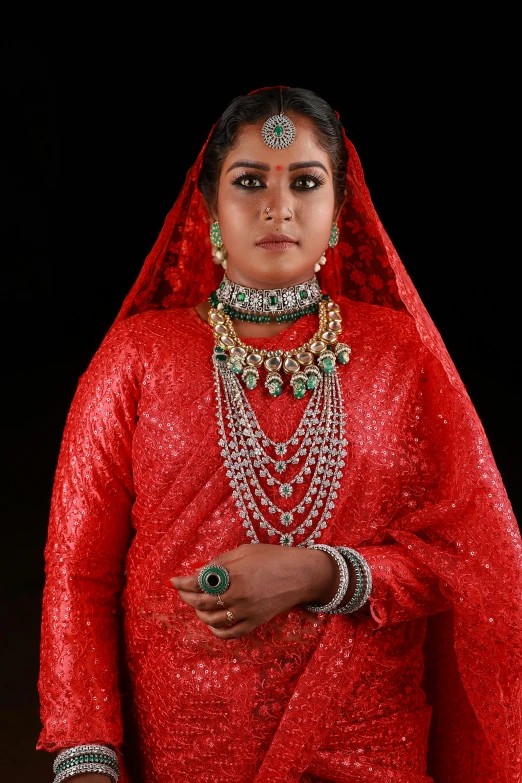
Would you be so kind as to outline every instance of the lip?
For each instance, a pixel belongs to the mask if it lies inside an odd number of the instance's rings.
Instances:
[[[275,251],[279,251],[286,250],[297,244],[296,240],[286,235],[280,234],[270,234],[265,236],[255,243],[256,245],[265,249]]]

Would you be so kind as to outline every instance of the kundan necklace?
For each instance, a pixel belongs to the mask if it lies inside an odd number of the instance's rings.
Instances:
[[[295,397],[299,399],[305,396],[306,390],[315,390],[322,371],[326,376],[335,372],[336,360],[341,364],[348,364],[351,350],[347,344],[338,342],[338,336],[342,330],[342,320],[339,310],[339,306],[326,295],[322,295],[319,305],[319,328],[311,340],[300,347],[289,351],[256,349],[246,344],[236,335],[231,317],[225,312],[222,303],[209,309],[208,318],[209,324],[213,327],[216,340],[214,352],[218,362],[229,363],[233,372],[241,376],[248,389],[254,389],[259,379],[259,370],[263,365],[267,372],[265,385],[271,396],[276,397],[283,392],[283,379],[279,371],[282,369],[286,375],[290,375],[290,382]]]
[[[269,537],[278,536],[282,546],[310,546],[320,537],[334,508],[346,455],[345,420],[342,394],[335,363],[345,364],[349,362],[351,350],[347,344],[337,342],[342,329],[339,306],[324,294],[319,303],[319,328],[310,341],[296,349],[271,351],[254,349],[243,342],[236,334],[230,316],[223,312],[223,302],[209,309],[208,322],[213,327],[216,343],[213,355],[219,444],[238,513],[251,543],[260,543],[256,527],[266,530]],[[265,386],[272,397],[282,394],[283,381],[279,369],[289,376],[295,398],[302,398],[309,389],[312,393],[297,429],[286,442],[273,441],[262,430],[245,391],[256,386],[261,366],[267,370]],[[279,503],[292,497],[298,485],[310,485],[291,509],[280,507]],[[280,500],[273,500],[273,487]],[[285,478],[286,471],[295,473],[292,477]],[[293,472],[290,466],[299,466]],[[297,543],[297,537],[304,537]]]

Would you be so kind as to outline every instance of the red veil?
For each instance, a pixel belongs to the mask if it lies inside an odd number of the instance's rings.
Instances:
[[[371,539],[348,545],[358,547],[397,542],[439,578],[441,592],[452,602],[452,608],[429,616],[424,649],[425,665],[423,687],[433,710],[429,739],[428,770],[436,782],[475,780],[513,782],[522,780],[522,717],[520,673],[522,658],[522,585],[520,559],[522,551],[520,533],[481,423],[450,356],[373,207],[357,154],[351,142],[344,136],[349,155],[347,174],[349,195],[339,219],[340,240],[320,274],[323,291],[382,307],[406,311],[414,320],[420,337],[439,369],[437,377],[447,413],[444,437],[452,449],[446,449],[440,502],[395,517]],[[203,149],[186,177],[186,181],[137,280],[119,312],[117,321],[146,310],[193,306],[205,299],[222,277],[222,269],[212,265],[208,235],[209,219],[197,182],[203,155]],[[321,646],[292,700],[293,709],[284,713],[256,780],[284,781],[298,779],[326,735],[339,710],[346,680],[357,661],[349,661],[333,675],[333,660],[338,650],[348,648],[347,629],[358,620],[338,614],[330,617]],[[378,607],[372,605],[373,616],[378,618]],[[314,709],[307,708],[315,693]]]

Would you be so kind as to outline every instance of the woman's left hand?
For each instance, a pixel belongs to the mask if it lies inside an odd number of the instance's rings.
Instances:
[[[244,544],[233,550],[222,554],[207,562],[225,566],[230,575],[230,587],[220,595],[225,607],[217,605],[217,597],[201,591],[197,580],[198,574],[170,578],[168,582],[178,590],[180,598],[187,604],[194,608],[199,619],[210,627],[215,636],[224,640],[240,638],[277,615],[288,611],[296,604],[313,601],[326,590],[335,578],[337,567],[332,558],[323,551],[266,544]],[[232,626],[227,616],[227,610],[231,611],[236,621]]]

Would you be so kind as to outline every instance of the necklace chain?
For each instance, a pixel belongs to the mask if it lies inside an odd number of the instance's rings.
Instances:
[[[345,462],[347,441],[343,434],[345,429],[342,394],[337,373],[325,376],[313,393],[319,395],[319,389],[324,386],[324,426],[319,426],[308,458],[307,473],[311,471],[310,464],[315,464],[310,486],[303,499],[291,510],[283,510],[269,499],[256,474],[256,469],[262,465],[259,459],[261,450],[257,446],[250,427],[245,435],[240,423],[244,415],[237,410],[242,391],[238,379],[229,366],[214,359],[219,441],[233,497],[247,535],[253,543],[260,543],[253,522],[257,520],[260,528],[265,529],[270,537],[278,535],[280,545],[292,546],[297,535],[306,535],[305,539],[296,546],[312,545],[321,535],[334,508]],[[266,506],[270,515],[279,514],[280,525],[292,530],[281,531],[263,513],[261,508]],[[280,494],[288,498],[293,493],[281,490],[292,486],[288,483],[280,485]],[[245,396],[246,412],[251,420],[254,414]],[[306,515],[303,520],[294,524],[294,515]],[[259,429],[262,438],[264,433]]]

